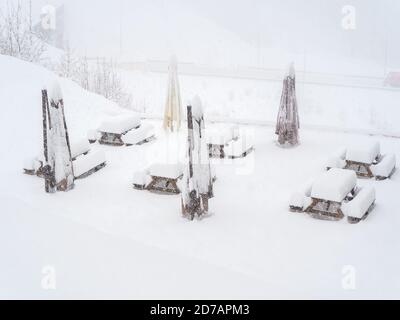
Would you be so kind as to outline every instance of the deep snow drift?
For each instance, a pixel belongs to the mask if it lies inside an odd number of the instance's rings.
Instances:
[[[377,207],[366,221],[356,225],[349,225],[345,220],[336,223],[314,220],[302,214],[289,213],[289,195],[310,178],[316,177],[323,171],[327,158],[336,150],[347,143],[379,139],[385,152],[395,153],[400,159],[399,139],[309,129],[300,131],[301,145],[293,150],[276,147],[273,129],[268,127],[242,126],[241,133],[254,139],[256,151],[244,160],[215,163],[218,180],[215,185],[215,197],[210,203],[212,216],[193,223],[181,218],[180,196],[163,196],[133,189],[131,183],[133,174],[155,162],[176,162],[182,159],[185,151],[186,131],[178,135],[164,136],[161,121],[151,121],[157,128],[157,140],[146,145],[120,148],[94,145],[92,149],[106,151],[107,167],[87,179],[77,181],[74,191],[50,195],[44,194],[44,181],[21,173],[24,158],[38,152],[41,124],[40,90],[47,80],[54,80],[51,73],[23,62],[0,56],[0,85],[0,99],[3,111],[0,126],[2,152],[0,171],[2,183],[0,187],[0,250],[2,263],[0,267],[0,297],[60,298],[229,298],[398,298],[400,259],[396,253],[400,251],[398,201],[397,193],[400,188],[400,176],[398,172],[389,181],[358,180],[360,186],[375,186],[377,193]],[[61,80],[65,101],[66,115],[71,134],[82,137],[108,115],[126,112],[103,98],[83,91],[76,84]],[[47,292],[41,288],[42,268],[53,265],[57,274],[57,290]],[[346,290],[342,285],[348,265],[356,271],[355,290]]]

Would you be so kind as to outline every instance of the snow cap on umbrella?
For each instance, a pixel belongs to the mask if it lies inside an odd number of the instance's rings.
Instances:
[[[189,105],[192,106],[192,116],[196,119],[200,119],[203,117],[203,113],[202,104],[200,97],[197,95],[190,101]]]
[[[287,77],[291,77],[293,80],[295,77],[295,67],[294,62],[291,62],[288,67],[287,69],[286,76]]]
[[[178,60],[176,55],[172,55],[170,56],[169,65],[169,69],[176,70],[177,70],[178,64]]]
[[[47,91],[48,91],[49,100],[58,101],[63,99],[62,90],[58,81],[56,80],[54,80],[48,87]]]

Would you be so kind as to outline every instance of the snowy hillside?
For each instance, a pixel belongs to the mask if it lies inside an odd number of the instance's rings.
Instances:
[[[42,129],[41,90],[49,86],[55,81],[60,81],[64,96],[66,117],[72,140],[86,138],[88,130],[98,127],[102,119],[106,116],[127,112],[103,97],[85,91],[74,82],[64,79],[59,79],[55,74],[41,67],[6,56],[0,56],[0,99],[2,114],[0,118],[0,133],[2,149],[6,151],[2,157],[2,163],[11,165],[14,170],[20,170],[24,158],[36,156],[41,149]],[[2,166],[3,171],[7,166]]]

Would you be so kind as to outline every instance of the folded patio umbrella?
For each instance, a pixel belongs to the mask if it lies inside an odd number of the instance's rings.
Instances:
[[[170,60],[169,68],[168,83],[167,99],[166,103],[164,121],[164,129],[172,132],[180,130],[181,124],[182,112],[181,101],[180,88],[178,79],[177,68],[177,59],[173,56]]]
[[[213,197],[213,180],[209,156],[208,147],[206,142],[204,118],[200,99],[197,96],[188,107],[188,152],[187,156],[188,160],[184,179],[185,183],[182,193],[182,207],[183,215],[193,220],[196,216],[200,217],[208,213],[208,200]]]
[[[64,105],[60,86],[56,81],[51,87],[49,91],[43,89],[42,93],[43,129],[45,166],[44,173],[46,184],[46,192],[52,193],[57,190],[62,191],[67,191],[73,188],[74,184],[74,176],[70,143],[69,138],[64,111]]]
[[[278,140],[279,144],[283,145],[287,143],[291,145],[297,145],[299,141],[299,123],[298,108],[296,96],[296,81],[294,65],[291,64],[283,82],[283,90],[280,105],[277,121],[276,129],[276,133],[278,136]]]

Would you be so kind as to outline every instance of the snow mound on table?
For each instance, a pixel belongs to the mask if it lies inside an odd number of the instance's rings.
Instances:
[[[134,114],[126,114],[117,116],[113,117],[110,117],[104,120],[101,124],[98,131],[103,132],[115,134],[122,134],[132,129],[136,128],[140,126],[141,122],[140,118]]]
[[[177,179],[183,175],[183,172],[184,168],[183,164],[178,163],[176,164],[172,164],[154,163],[148,170],[148,171],[151,176],[168,178],[171,179]]]
[[[89,129],[97,128],[106,116],[123,114],[128,112],[112,102],[98,95],[88,92],[72,81],[58,78],[55,74],[48,70],[34,64],[7,56],[0,55],[0,98],[2,113],[0,120],[0,143],[4,152],[1,168],[6,168],[20,171],[25,159],[33,159],[42,149],[42,102],[41,91],[45,88],[50,88],[55,82],[59,82],[64,101],[66,119],[71,141],[86,136]]]
[[[333,168],[323,174],[314,182],[311,193],[311,197],[316,199],[327,200],[335,202],[342,202],[347,195],[356,187],[357,183],[357,177],[355,172],[348,170]]]
[[[346,160],[363,163],[369,164],[373,163],[375,159],[379,156],[380,152],[380,143],[376,141],[372,141],[374,142],[362,143],[351,146],[347,149]]]
[[[240,135],[239,128],[237,125],[231,125],[233,126],[225,127],[219,126],[215,126],[211,129],[207,129],[206,132],[206,139],[208,144],[222,145],[226,145],[227,144],[233,140],[235,140],[239,139]]]

